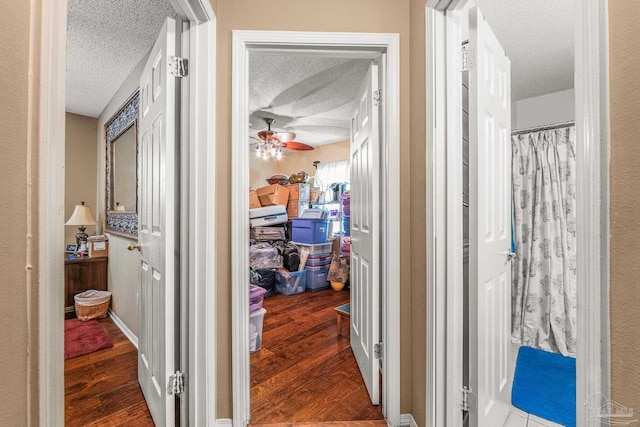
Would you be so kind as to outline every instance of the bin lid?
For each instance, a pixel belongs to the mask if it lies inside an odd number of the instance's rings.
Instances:
[[[326,217],[327,211],[323,209],[317,208],[310,208],[305,210],[302,214],[300,218],[311,219],[322,219]]]

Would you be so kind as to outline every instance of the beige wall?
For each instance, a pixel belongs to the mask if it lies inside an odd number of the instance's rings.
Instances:
[[[637,26],[640,21],[640,3],[620,0],[610,0],[609,6],[610,56],[610,121],[611,125],[610,200],[611,251],[610,256],[611,363],[612,399],[624,406],[640,411],[640,365],[637,360],[640,347],[640,263],[640,228],[638,224],[640,211],[640,169],[638,165],[640,161],[640,122],[638,118],[640,111],[640,56],[637,48],[640,43],[640,33]]]
[[[0,109],[0,171],[2,183],[0,187],[0,255],[2,270],[0,286],[0,367],[3,373],[3,384],[0,391],[0,425],[28,426],[29,420],[38,420],[38,353],[39,349],[38,330],[38,276],[39,272],[38,187],[39,137],[38,120],[39,56],[30,57],[30,52],[39,52],[41,6],[39,1],[29,2],[9,2],[3,5],[0,17],[0,53],[5,60],[0,62],[0,84],[3,100]]]
[[[420,426],[425,426],[426,406],[426,227],[426,135],[425,120],[426,114],[425,75],[425,0],[410,0],[410,21],[411,35],[410,44],[410,116],[411,120],[410,135],[410,167],[411,171],[410,190],[410,217],[402,219],[409,222],[411,238],[410,242],[411,254],[411,293],[403,295],[403,306],[411,306],[411,331],[402,330],[402,339],[411,341],[411,378],[401,378],[405,382],[410,383],[411,389],[410,411]]]
[[[97,170],[94,160],[98,151],[95,141],[97,126],[97,119],[71,113],[66,113],[65,152],[65,222],[72,215],[75,206],[82,201],[87,205],[91,207],[91,211],[96,215],[96,184]],[[65,244],[75,243],[75,234],[79,231],[77,226],[65,226]],[[89,235],[95,235],[97,226],[87,226],[85,232]]]
[[[139,255],[138,251],[130,251],[126,250],[127,244],[138,240],[136,239],[109,233],[108,288],[112,293],[112,299],[111,308],[136,337],[139,332],[139,308],[137,304],[137,295],[140,291],[139,270],[138,271]],[[93,135],[97,146],[96,160],[97,166],[97,219],[101,226],[101,232],[105,221],[105,154],[104,126],[122,107],[139,86],[139,79],[147,59],[148,53],[140,61],[103,110],[97,120],[97,135]]]
[[[287,152],[280,161],[274,160],[266,160],[259,159],[254,155],[251,156],[250,165],[250,186],[255,189],[269,184],[265,180],[274,174],[279,173],[289,175],[303,171],[307,172],[311,176],[315,175],[314,161],[319,161],[323,163],[340,160],[345,160],[350,158],[350,144],[348,140],[336,143],[316,147],[313,151],[301,151]]]
[[[313,0],[217,0],[218,43],[218,93],[217,104],[218,146],[216,167],[218,204],[217,209],[218,297],[218,416],[223,417],[232,417],[231,360],[231,263],[230,259],[231,199],[231,146],[231,31],[235,29],[252,30],[344,31],[355,32],[380,32],[399,33],[401,42],[400,65],[401,90],[400,97],[401,121],[400,125],[401,133],[400,149],[401,155],[401,222],[401,281],[400,285],[401,301],[406,308],[411,304],[411,262],[425,254],[413,254],[409,251],[411,234],[420,235],[420,231],[410,229],[410,181],[409,96],[409,2],[394,0],[329,0],[321,2]],[[411,412],[411,310],[404,308],[401,312],[401,412]]]

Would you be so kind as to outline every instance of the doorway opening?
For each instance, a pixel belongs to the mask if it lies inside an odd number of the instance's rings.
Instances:
[[[65,88],[66,22],[67,2],[63,0],[59,2],[42,4],[42,32],[44,40],[41,53],[41,109],[40,134],[44,142],[40,165],[41,179],[40,205],[48,208],[41,210],[40,251],[41,279],[44,286],[39,296],[39,332],[40,336],[39,383],[40,418],[56,425],[64,425],[64,378],[62,302],[64,279],[61,251],[63,240],[59,225],[65,222],[63,203],[65,168]],[[183,52],[193,56],[202,52],[189,51],[189,46],[196,46],[207,54],[204,60],[191,67],[188,81],[182,80],[183,98],[192,99],[182,110],[187,125],[182,128],[182,151],[183,171],[193,170],[214,162],[214,153],[210,145],[215,133],[215,124],[196,126],[187,118],[193,115],[209,116],[215,104],[215,55],[208,55],[215,50],[215,16],[210,5],[190,0],[178,0],[171,5],[183,22],[183,29],[189,29],[187,36],[182,38]],[[206,325],[212,325],[213,310],[202,307],[215,307],[215,296],[206,290],[212,288],[215,269],[210,268],[209,250],[194,250],[194,245],[185,244],[181,269],[184,286],[181,301],[186,310],[181,311],[185,317],[178,323],[186,329],[191,325],[196,334],[183,334],[182,353],[184,360],[189,356],[194,377],[187,387],[192,398],[181,413],[184,417],[202,423],[204,419],[215,418],[215,386],[203,380],[208,376],[195,373],[205,372],[215,377],[215,368],[206,364],[213,352],[214,345],[198,345],[207,341],[203,337],[215,337],[215,331],[207,333]],[[182,211],[180,228],[186,231],[182,234],[186,242],[193,242],[195,234],[207,236],[209,242],[214,241],[209,221],[215,221],[211,208],[215,179],[200,175],[180,180],[186,189],[189,182],[203,190],[210,197],[194,197],[187,191],[182,192]],[[207,217],[197,223],[206,230],[193,231],[189,227],[190,214],[207,211]],[[90,158],[90,162],[100,161],[101,155]],[[96,185],[105,188],[101,179]],[[86,17],[90,19],[95,15],[89,12]],[[186,395],[181,401],[187,403]]]
[[[381,419],[379,360],[368,356],[376,353],[364,343],[380,342],[379,322],[376,317],[380,311],[378,273],[380,264],[373,249],[377,248],[380,196],[378,190],[380,105],[375,105],[375,95],[380,84],[379,68],[382,55],[378,53],[354,52],[357,56],[299,49],[295,53],[271,49],[266,52],[255,49],[249,53],[250,73],[251,172],[250,184],[258,197],[251,198],[251,217],[250,266],[260,275],[259,284],[269,290],[260,311],[251,312],[251,423]],[[329,288],[329,271],[333,255],[342,256],[351,275],[350,285],[338,293]],[[310,174],[309,183],[282,183],[290,174],[295,182]],[[340,330],[333,326],[340,320],[338,307],[347,312]],[[268,138],[271,129],[281,141],[275,142]],[[284,269],[268,270],[280,266],[278,253],[282,254]],[[266,151],[267,144],[279,144],[275,147],[276,153]],[[269,251],[273,254],[268,262],[262,254]],[[306,248],[310,252],[306,261],[302,253]]]
[[[234,70],[233,89],[235,94],[233,109],[233,176],[232,217],[237,219],[233,225],[232,260],[232,294],[234,419],[246,426],[250,418],[249,308],[247,302],[249,298],[248,287],[240,285],[249,282],[249,261],[248,257],[249,225],[248,189],[250,184],[248,165],[249,149],[248,62],[251,52],[257,52],[261,49],[278,49],[296,53],[313,51],[336,57],[374,59],[382,56],[382,88],[388,95],[381,116],[381,151],[386,157],[382,161],[380,198],[386,202],[380,209],[380,246],[382,253],[380,265],[380,287],[379,291],[381,303],[380,334],[384,348],[379,368],[382,373],[382,410],[387,420],[394,425],[399,425],[399,341],[399,291],[397,278],[398,272],[391,267],[398,256],[393,249],[398,247],[398,234],[393,231],[398,223],[393,220],[398,215],[393,188],[398,182],[388,178],[398,173],[398,76],[398,35],[380,34],[350,34],[242,31],[236,31],[234,35]]]
[[[503,351],[510,346],[511,320],[507,315],[502,323],[509,326],[506,334],[487,327],[474,331],[467,315],[478,314],[483,305],[473,299],[474,290],[492,289],[489,282],[469,283],[469,298],[464,306],[465,288],[459,285],[465,277],[463,266],[464,251],[460,247],[462,227],[451,227],[447,220],[453,218],[455,224],[463,224],[463,171],[460,160],[465,158],[460,143],[465,137],[462,99],[469,102],[469,140],[472,145],[468,159],[471,186],[475,185],[473,171],[486,167],[487,153],[496,153],[482,146],[482,139],[474,141],[474,90],[489,81],[489,95],[502,92],[498,85],[490,83],[492,73],[485,71],[500,61],[494,48],[489,55],[477,46],[469,46],[469,56],[465,56],[463,44],[470,35],[465,35],[465,9],[475,6],[475,2],[461,2],[453,6],[432,0],[427,6],[427,27],[431,36],[427,46],[428,78],[433,90],[427,95],[430,112],[428,129],[429,141],[428,150],[435,160],[428,173],[434,187],[428,208],[435,219],[428,229],[429,244],[433,254],[446,253],[445,259],[428,258],[433,270],[430,274],[428,287],[432,310],[428,322],[428,344],[433,345],[429,369],[435,372],[445,369],[446,375],[441,378],[434,375],[428,378],[427,394],[432,397],[427,406],[427,421],[435,424],[458,425],[482,425],[481,416],[487,415],[489,406],[481,406],[497,397],[498,386],[492,391],[464,388],[476,360],[464,360],[463,356],[475,339],[476,349],[483,337],[500,338]],[[517,156],[519,147],[516,143],[525,135],[549,132],[571,138],[575,132],[575,191],[575,213],[574,244],[580,247],[571,269],[578,272],[576,282],[582,284],[570,304],[577,308],[575,324],[582,325],[567,343],[557,340],[539,344],[559,353],[575,351],[577,368],[576,417],[578,421],[587,419],[581,403],[589,396],[598,393],[607,394],[607,369],[601,362],[607,358],[609,345],[606,339],[608,324],[606,308],[592,316],[590,303],[585,311],[584,301],[606,300],[606,260],[601,263],[589,263],[589,259],[602,259],[601,254],[607,253],[607,242],[599,238],[599,232],[607,234],[607,216],[601,214],[600,200],[602,175],[588,176],[588,165],[598,164],[597,171],[602,170],[603,162],[600,150],[608,144],[606,114],[600,112],[597,120],[587,120],[591,110],[602,112],[605,101],[600,94],[606,90],[606,83],[599,80],[600,67],[607,56],[601,41],[606,39],[606,25],[594,11],[605,6],[601,4],[576,7],[575,94],[564,94],[571,107],[575,105],[575,131],[571,118],[558,117],[545,123],[516,124],[516,142],[510,138]],[[470,247],[491,236],[485,233],[474,236],[484,226],[472,212],[489,194],[474,194],[472,188],[465,195],[469,195],[469,219],[477,223],[468,229]],[[473,66],[482,70],[483,82],[467,83],[469,97],[463,95],[466,68],[473,72]],[[470,421],[455,403],[461,392],[472,414]],[[487,255],[469,250],[470,265]],[[509,259],[514,258],[509,244],[499,250]],[[508,351],[504,351],[498,366],[511,359]],[[594,269],[595,278],[585,285],[589,269]],[[593,227],[593,234],[576,232],[582,227]],[[602,366],[603,370],[588,370],[585,366]],[[503,425],[505,418],[485,425]],[[447,111],[446,118],[436,115],[435,111]],[[488,111],[479,108],[475,111],[476,117]],[[446,367],[439,365],[438,360],[450,360]],[[447,343],[438,348],[442,333]],[[447,307],[446,311],[439,309],[438,301]],[[469,279],[477,279],[477,268]],[[593,44],[588,47],[585,43],[586,36]],[[474,143],[480,153],[472,154]],[[563,140],[562,145],[569,146],[568,140]],[[505,379],[511,373],[505,369]],[[587,31],[590,26],[598,31]],[[566,249],[556,245],[560,252]],[[496,319],[505,314],[500,311]],[[592,198],[595,191],[599,198]],[[439,165],[448,165],[446,170]],[[542,254],[547,259],[549,252]]]

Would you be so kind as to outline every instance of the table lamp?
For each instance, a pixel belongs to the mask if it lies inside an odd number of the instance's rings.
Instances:
[[[80,251],[81,242],[85,242],[85,246],[86,244],[88,236],[85,231],[87,225],[98,225],[93,215],[89,206],[85,206],[85,202],[83,200],[80,205],[75,205],[75,209],[71,216],[65,224],[66,225],[74,225],[79,226],[79,233],[76,234],[76,244],[77,246],[76,253]]]

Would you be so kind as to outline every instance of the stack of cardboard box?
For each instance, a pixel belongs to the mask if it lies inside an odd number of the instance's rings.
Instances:
[[[309,209],[310,192],[310,188],[309,184],[296,183],[298,184],[289,184],[287,187],[289,191],[289,199],[287,205],[287,213],[289,218],[294,217],[299,217],[305,209]]]

